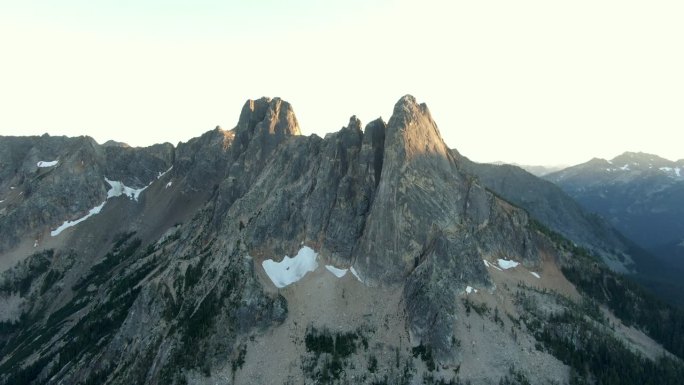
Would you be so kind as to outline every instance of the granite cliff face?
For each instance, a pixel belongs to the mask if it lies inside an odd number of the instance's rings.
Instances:
[[[511,364],[527,373],[540,366],[535,383],[569,379],[571,369],[548,350],[519,356],[521,350],[533,350],[542,334],[541,328],[562,311],[581,311],[582,296],[559,269],[565,268],[579,275],[606,273],[597,261],[583,263],[574,249],[532,223],[527,213],[486,190],[444,143],[427,107],[408,95],[398,101],[388,122],[378,119],[365,126],[354,116],[342,130],[324,137],[302,136],[291,105],[277,98],[247,101],[233,130],[215,129],[185,143],[138,148],[115,145],[100,146],[90,138],[0,138],[0,188],[11,195],[0,204],[3,272],[0,278],[0,384],[139,383],[415,383],[467,379],[486,384],[513,375]],[[277,273],[290,277],[302,268],[299,255],[313,255],[303,274],[287,287],[278,284],[264,266],[285,266]],[[649,347],[637,347],[656,357],[657,344],[644,335]]]

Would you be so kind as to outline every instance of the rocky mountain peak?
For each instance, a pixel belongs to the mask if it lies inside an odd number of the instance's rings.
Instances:
[[[253,143],[253,152],[268,154],[280,143],[285,139],[292,136],[297,136],[301,134],[298,122],[290,104],[282,99],[262,97],[256,100],[248,100],[243,107],[240,116],[237,126],[234,130],[235,146],[237,153],[243,153]]]
[[[126,148],[131,147],[131,146],[124,142],[120,142],[112,140],[109,140],[102,144],[103,147],[122,147]]]
[[[246,102],[242,109],[237,127],[237,131],[238,135],[245,133],[256,136],[267,134],[279,136],[300,135],[300,128],[291,105],[287,102],[277,97],[272,99],[265,97],[255,100],[250,99]]]
[[[402,148],[406,158],[410,159],[418,155],[425,154],[439,155],[445,159],[451,158],[451,154],[448,148],[444,142],[426,104],[422,103],[420,105],[412,95],[405,95],[395,104],[393,113],[388,123],[388,138],[387,145]]]
[[[355,116],[357,115],[353,115],[350,119],[348,124],[345,128],[345,129],[357,131],[361,132],[362,128],[362,122]]]
[[[656,155],[642,152],[626,152],[610,160],[613,165],[623,166],[626,165],[635,168],[644,168],[642,169],[657,167],[673,166],[673,162]]]

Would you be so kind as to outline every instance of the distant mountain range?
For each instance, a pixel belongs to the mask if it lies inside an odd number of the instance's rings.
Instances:
[[[559,232],[577,244],[604,258],[605,263],[615,270],[634,274],[634,277],[664,298],[676,303],[684,304],[684,285],[680,279],[684,274],[684,268],[677,258],[677,254],[663,254],[661,249],[649,249],[633,240],[601,213],[580,203],[567,192],[553,182],[538,178],[518,166],[503,164],[491,164],[470,162],[466,157],[461,157],[461,165],[469,172],[477,176],[483,184],[500,196],[527,210],[531,216],[555,231]],[[676,165],[671,171],[662,166],[664,175],[676,176]],[[660,223],[657,228],[668,227],[669,223]]]
[[[652,154],[628,152],[609,160],[595,158],[585,163],[567,168],[543,177],[559,186],[589,211],[597,213],[606,219],[624,234],[642,247],[673,265],[684,267],[684,160],[671,161]]]
[[[511,163],[500,161],[495,162],[481,164],[502,165],[510,165],[519,167],[532,174],[539,177],[561,170],[567,167],[566,165],[557,165],[553,166],[545,165],[528,165],[516,163]]]

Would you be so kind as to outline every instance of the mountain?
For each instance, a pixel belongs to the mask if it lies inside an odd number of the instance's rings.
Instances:
[[[468,172],[477,176],[483,185],[514,204],[525,209],[532,217],[551,229],[561,234],[582,247],[586,248],[596,255],[601,256],[604,262],[614,270],[625,273],[633,271],[636,267],[630,255],[631,246],[627,240],[607,223],[598,216],[589,214],[575,201],[554,184],[537,177],[519,167],[512,165],[497,165],[473,162],[465,157],[461,157],[461,166]]]
[[[468,172],[476,176],[483,185],[505,199],[526,210],[534,219],[583,248],[600,257],[612,270],[629,274],[650,289],[660,297],[672,303],[684,305],[684,285],[680,282],[684,270],[667,265],[657,258],[657,252],[648,252],[620,233],[609,222],[598,215],[590,212],[553,183],[537,177],[514,165],[506,165],[482,164],[471,161],[454,150],[454,154],[461,157],[460,165]]]
[[[40,137],[5,137],[0,140],[0,222],[0,252],[4,253],[1,264],[13,261],[49,236],[45,231],[48,227],[57,228],[63,221],[75,219],[107,199],[107,183],[104,176],[128,186],[144,187],[156,178],[158,174],[170,168],[174,157],[173,145],[168,144],[156,145],[146,149],[100,146],[92,138],[86,137],[73,138],[44,136]],[[19,254],[9,251],[15,249]]]
[[[559,166],[537,165],[529,165],[514,163],[510,163],[498,161],[497,162],[487,163],[482,164],[503,165],[509,165],[516,166],[538,177],[540,177],[566,168],[566,166]]]
[[[681,245],[684,240],[684,199],[684,160],[670,161],[651,154],[627,152],[611,160],[597,159],[550,174],[544,177],[558,185],[587,209],[604,217],[623,233],[644,248],[678,267],[684,267],[684,261],[681,257],[684,252]]]
[[[622,383],[678,383],[684,373],[684,313],[657,300],[583,248],[529,217],[526,211],[488,191],[463,165],[464,160],[445,145],[426,105],[407,95],[398,101],[388,122],[378,119],[363,127],[355,116],[341,130],[324,138],[302,135],[291,105],[277,97],[247,101],[233,130],[215,129],[185,143],[138,148],[99,145],[89,138],[0,138],[2,170],[2,243],[0,289],[0,383],[5,384],[315,384],[471,384]]]
[[[519,167],[523,169],[536,176],[540,177],[560,170],[564,168],[563,166],[551,166],[529,165],[519,165]]]

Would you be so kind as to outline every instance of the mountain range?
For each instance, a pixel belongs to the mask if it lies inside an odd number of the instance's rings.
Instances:
[[[417,384],[678,383],[684,374],[684,313],[659,299],[625,276],[642,270],[645,256],[607,222],[590,214],[556,186],[514,167],[478,165],[446,146],[427,106],[407,94],[396,103],[389,121],[378,119],[364,126],[355,116],[335,134],[302,136],[292,106],[278,97],[246,101],[233,130],[217,128],[185,143],[133,148],[112,141],[101,146],[89,137],[1,137],[0,147],[0,384]]]
[[[595,158],[588,162],[547,175],[543,177],[555,183],[587,209],[604,217],[617,229],[649,252],[659,257],[667,264],[680,269],[684,268],[684,208],[681,203],[684,202],[684,160],[672,161],[651,154],[628,152],[609,160]]]

